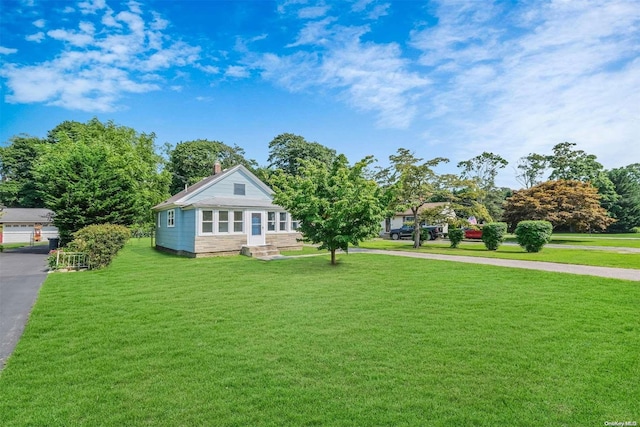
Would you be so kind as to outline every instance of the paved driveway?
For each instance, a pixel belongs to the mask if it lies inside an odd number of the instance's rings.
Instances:
[[[0,254],[0,370],[4,365],[7,359],[15,347],[23,331],[40,288],[47,274],[46,258],[48,251],[48,245],[8,250]]]

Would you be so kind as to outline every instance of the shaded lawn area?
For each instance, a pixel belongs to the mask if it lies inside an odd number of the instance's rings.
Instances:
[[[640,413],[640,287],[633,282],[447,262],[361,254],[339,255],[339,266],[330,267],[328,255],[268,262],[242,257],[187,259],[154,252],[145,241],[131,241],[108,270],[48,276],[21,342],[0,376],[0,417],[3,425],[276,425],[479,425],[603,425],[604,421],[637,420]]]
[[[407,240],[396,241],[381,239],[376,239],[360,243],[361,248],[391,250],[412,251],[459,256],[474,256],[479,257],[551,262],[570,264],[636,269],[640,269],[640,253],[608,250],[584,249],[569,249],[545,247],[539,253],[528,253],[519,246],[502,244],[497,251],[488,251],[482,242],[463,241],[458,248],[451,248],[448,240],[425,243],[420,249],[414,249],[411,241]]]

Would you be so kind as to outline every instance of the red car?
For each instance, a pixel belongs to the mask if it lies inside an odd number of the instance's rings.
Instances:
[[[464,238],[467,239],[481,239],[482,237],[482,230],[480,229],[476,229],[467,228],[464,232]]]

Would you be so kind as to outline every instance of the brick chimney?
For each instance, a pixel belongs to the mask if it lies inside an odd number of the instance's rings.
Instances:
[[[214,165],[213,174],[216,175],[221,173],[222,172],[221,165],[219,161],[216,161]]]

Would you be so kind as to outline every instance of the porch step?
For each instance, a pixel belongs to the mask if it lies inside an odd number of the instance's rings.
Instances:
[[[255,246],[243,246],[240,254],[247,256],[257,258],[266,258],[274,257],[280,255],[280,253],[276,246],[269,244],[265,245]]]

